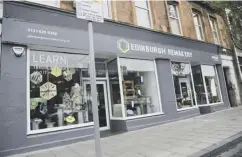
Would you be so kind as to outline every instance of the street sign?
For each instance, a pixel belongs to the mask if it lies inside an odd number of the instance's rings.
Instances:
[[[103,23],[104,22],[103,17],[103,13],[102,0],[76,0],[76,12],[77,18],[83,19],[96,22],[99,22]]]

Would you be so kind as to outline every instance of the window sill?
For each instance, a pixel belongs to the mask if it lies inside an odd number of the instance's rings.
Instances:
[[[178,109],[177,110],[178,112],[182,111],[191,110],[199,107],[197,106],[193,106],[195,107],[189,107]]]
[[[129,117],[125,117],[124,120],[129,120],[142,118],[155,116],[160,115],[164,115],[164,113],[163,112],[160,112],[156,113],[149,114],[143,115],[141,115]]]
[[[210,106],[222,104],[224,102],[217,102],[219,103],[214,103],[208,104],[198,105],[198,107],[203,106]]]
[[[32,135],[44,133],[48,133],[58,131],[63,131],[71,129],[75,129],[85,127],[92,126],[95,124],[92,122],[88,122],[90,123],[76,124],[77,125],[64,126],[52,128],[41,129],[37,130],[28,130],[27,135]]]

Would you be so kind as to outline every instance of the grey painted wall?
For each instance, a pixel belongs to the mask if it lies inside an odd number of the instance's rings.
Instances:
[[[19,57],[15,57],[12,51],[12,45],[2,45],[1,65],[0,96],[0,109],[0,138],[2,142],[0,142],[0,156],[3,156],[17,152],[25,152],[34,149],[44,148],[52,146],[56,146],[86,139],[90,139],[93,135],[93,131],[92,127],[88,127],[77,129],[68,130],[55,132],[36,135],[26,136],[27,130],[26,91],[26,64],[27,60],[26,55]]]

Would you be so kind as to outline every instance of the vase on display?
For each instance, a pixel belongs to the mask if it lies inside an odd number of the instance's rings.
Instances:
[[[38,130],[39,128],[39,124],[43,121],[40,119],[35,119],[33,120],[32,121],[32,129],[34,130]]]
[[[63,109],[62,108],[58,108],[57,112],[58,118],[58,126],[63,126],[64,120],[63,113]]]
[[[81,111],[78,111],[78,122],[79,124],[84,123],[84,117],[82,109]]]
[[[141,115],[141,109],[138,105],[136,108],[137,115]]]

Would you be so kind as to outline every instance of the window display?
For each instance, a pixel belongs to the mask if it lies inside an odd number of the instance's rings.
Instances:
[[[125,116],[135,116],[155,113],[160,112],[160,104],[159,100],[157,83],[156,79],[155,70],[155,66],[153,61],[152,61],[129,59],[120,58],[119,61],[120,61],[120,65],[122,81],[123,94],[124,100]]]
[[[178,109],[194,107],[196,105],[195,100],[193,86],[193,82],[192,82],[190,65],[185,63],[173,62],[171,64],[171,69],[173,77],[174,84],[176,97],[177,107]]]
[[[117,63],[117,59],[107,63],[108,69],[109,80],[110,86],[111,100],[112,112],[111,112],[113,117],[123,117],[122,108],[121,97],[120,93],[119,78],[118,67]]]
[[[86,100],[89,100],[88,96],[84,94],[82,75],[82,70],[88,70],[88,57],[83,55],[66,54],[54,53],[38,51],[32,51],[29,55],[29,77],[30,75],[29,86],[30,106],[30,117],[30,130],[35,130],[67,126],[71,125],[87,123],[92,121],[92,116],[91,103]]]
[[[219,88],[217,75],[215,71],[215,67],[213,66],[206,65],[202,65],[202,72],[204,77],[205,85],[207,92],[208,102],[210,103],[214,103],[221,102],[221,98]]]
[[[203,81],[203,77],[201,69],[201,66],[199,65],[195,66],[192,67],[193,77],[194,83],[196,95],[197,104],[200,105],[207,104],[206,95],[206,94]]]
[[[221,98],[219,86],[218,79],[214,66],[206,65],[199,65],[192,67],[193,72],[193,76],[195,85],[195,89],[197,98],[197,104],[200,105],[215,103],[221,102]]]

